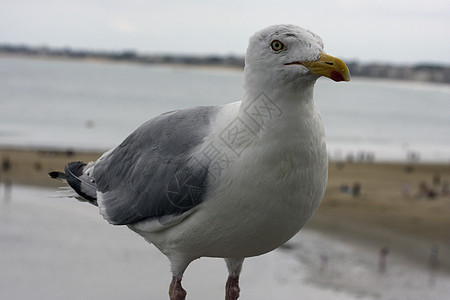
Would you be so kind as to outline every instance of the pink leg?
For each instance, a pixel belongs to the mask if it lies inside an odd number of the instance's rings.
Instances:
[[[239,276],[229,276],[227,281],[226,284],[226,291],[225,300],[237,300],[239,297],[240,292],[239,283]]]
[[[169,294],[170,300],[185,300],[186,295],[187,293],[182,287],[181,283],[181,279],[177,279],[176,277],[173,277],[169,288]]]

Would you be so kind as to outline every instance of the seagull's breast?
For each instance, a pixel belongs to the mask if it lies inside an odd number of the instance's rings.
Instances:
[[[235,110],[239,108],[237,103],[225,108],[222,117],[218,117],[216,127],[198,151],[197,157],[205,156],[210,159],[209,166],[210,177],[205,201],[181,223],[160,233],[151,234],[150,240],[165,253],[183,253],[194,258],[203,256],[220,257],[245,257],[258,255],[271,251],[286,242],[302,228],[318,207],[324,194],[327,178],[327,156],[321,119],[319,114],[315,112],[302,117],[293,116],[292,120],[278,120],[276,126],[263,128],[252,125],[250,120],[239,116]]]
[[[211,195],[218,202],[217,206],[225,205],[233,208],[228,217],[234,227],[227,229],[231,232],[230,239],[240,240],[239,246],[246,250],[250,250],[254,253],[244,253],[256,255],[270,251],[284,243],[300,230],[310,218],[319,205],[324,194],[327,180],[327,158],[326,149],[322,134],[314,135],[298,135],[299,128],[290,131],[264,133],[236,162],[223,179],[223,184],[216,191],[216,195]]]

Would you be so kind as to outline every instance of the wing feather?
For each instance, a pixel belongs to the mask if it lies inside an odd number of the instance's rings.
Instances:
[[[120,225],[136,223],[148,218],[156,218],[169,215],[178,215],[189,210],[203,201],[207,185],[207,167],[192,163],[192,150],[203,142],[204,138],[210,131],[210,123],[218,111],[219,107],[197,107],[192,109],[180,110],[164,114],[145,123],[134,132],[119,145],[96,162],[93,175],[98,191],[98,204],[103,215],[110,223]]]

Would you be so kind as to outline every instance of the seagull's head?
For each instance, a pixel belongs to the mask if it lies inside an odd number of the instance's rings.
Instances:
[[[320,76],[324,76],[336,81],[350,81],[350,73],[345,63],[339,59],[324,53],[322,39],[314,33],[294,25],[273,25],[255,33],[250,39],[246,57],[246,70],[252,73],[256,73],[264,85],[270,84],[268,81],[278,84],[282,81],[293,83],[296,85],[302,82],[310,82],[314,83]]]

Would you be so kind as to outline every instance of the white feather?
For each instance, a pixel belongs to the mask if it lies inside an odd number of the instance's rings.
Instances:
[[[327,180],[327,156],[324,132],[321,117],[313,101],[313,86],[317,77],[310,75],[304,67],[292,68],[281,67],[286,61],[316,58],[320,55],[323,45],[319,38],[307,31],[296,29],[299,36],[284,38],[282,26],[275,35],[273,27],[260,32],[251,38],[246,60],[243,101],[224,105],[211,127],[211,132],[192,154],[192,158],[201,158],[211,147],[229,162],[221,167],[214,169],[214,161],[210,162],[210,179],[206,199],[191,213],[173,226],[161,228],[153,222],[141,222],[130,226],[150,241],[171,259],[174,274],[182,273],[190,261],[202,256],[240,258],[263,254],[282,245],[303,227],[318,207],[324,194]],[[294,49],[280,55],[267,49],[271,39],[282,39]]]

